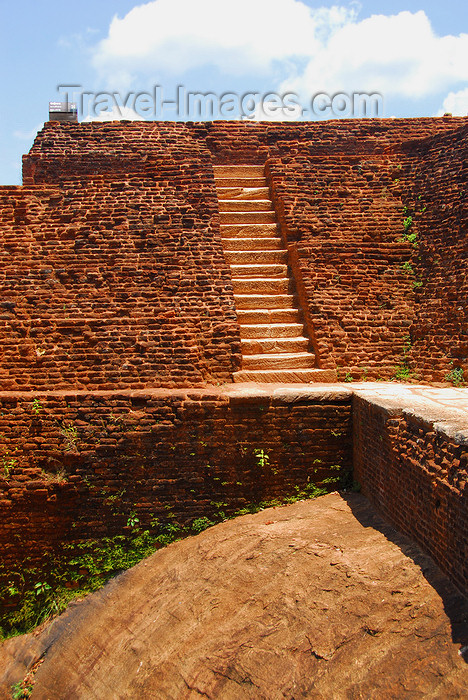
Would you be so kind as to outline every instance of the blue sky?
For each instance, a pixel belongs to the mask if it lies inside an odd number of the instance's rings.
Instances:
[[[48,117],[48,101],[60,99],[57,84],[79,84],[75,98],[82,91],[116,93],[121,104],[129,91],[132,95],[122,115],[128,118],[154,117],[148,102],[132,102],[139,90],[152,94],[156,84],[160,87],[159,99],[174,100],[177,85],[183,85],[186,91],[243,94],[249,91],[258,95],[293,93],[300,105],[307,107],[315,93],[380,92],[383,96],[383,117],[432,116],[446,112],[468,115],[468,3],[457,0],[423,2],[409,1],[314,2],[310,0],[177,0],[156,0],[144,3],[127,0],[82,0],[78,3],[49,0],[17,0],[13,3],[0,0],[0,55],[2,70],[2,92],[0,100],[0,184],[21,184],[21,155],[29,150],[35,134]],[[169,107],[156,115],[166,119],[185,118]],[[102,109],[112,108],[108,98],[100,96]],[[254,109],[255,117],[276,117]],[[291,118],[312,118],[308,115],[293,114]],[[95,107],[93,96],[83,103]],[[232,117],[240,116],[234,109]]]

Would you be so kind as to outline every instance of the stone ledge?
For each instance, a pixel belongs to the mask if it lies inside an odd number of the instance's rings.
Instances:
[[[37,397],[63,397],[84,398],[92,396],[106,398],[137,398],[160,399],[165,397],[191,401],[228,401],[232,403],[252,403],[270,401],[276,404],[282,403],[291,404],[302,402],[319,403],[333,402],[346,403],[355,397],[382,409],[392,416],[403,415],[409,420],[420,424],[427,430],[433,430],[446,436],[459,444],[468,445],[468,389],[427,387],[422,385],[405,385],[379,382],[351,383],[279,384],[265,384],[252,382],[220,385],[197,388],[184,388],[166,389],[162,388],[130,390],[123,389],[90,391],[79,389],[66,389],[54,391],[0,391],[0,399],[19,399],[32,400]]]

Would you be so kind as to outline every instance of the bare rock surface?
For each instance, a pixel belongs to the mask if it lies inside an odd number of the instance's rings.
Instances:
[[[167,699],[259,700],[300,699],[468,698],[468,667],[463,657],[468,658],[468,602],[419,548],[382,521],[362,496],[330,494],[313,501],[305,501],[225,522],[195,537],[172,544],[110,582],[103,590],[72,606],[59,618],[37,633],[10,640],[0,646],[0,697],[11,697],[10,688],[41,658],[31,698],[49,700],[144,698]]]

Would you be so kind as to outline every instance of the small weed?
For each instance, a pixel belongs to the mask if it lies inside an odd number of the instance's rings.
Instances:
[[[0,461],[0,469],[4,478],[7,479],[9,478],[11,470],[15,467],[17,463],[17,459],[13,457],[7,452],[1,456]]]
[[[284,503],[290,504],[302,500],[312,499],[326,494],[327,490],[318,486],[312,482],[310,482],[302,489],[298,486],[294,486],[296,493],[290,496],[283,499]]]
[[[257,466],[258,466],[263,469],[269,466],[269,462],[270,462],[268,454],[262,449],[254,449],[253,451],[256,458]]]
[[[34,585],[33,589],[35,593],[36,596],[39,596],[44,595],[50,591],[52,587],[48,584],[44,582],[38,582]]]
[[[68,425],[64,423],[60,428],[60,433],[64,439],[64,447],[66,451],[76,451],[77,447],[78,435],[77,428],[73,424],[69,423]]]
[[[348,382],[347,383],[355,381],[351,373],[348,370],[345,375],[344,382]]]
[[[105,498],[104,502],[107,506],[108,505],[112,504],[122,499],[126,491],[127,490],[123,489],[122,490],[114,494],[109,495]]]
[[[12,693],[12,700],[20,700],[30,698],[31,694],[33,690],[33,684],[27,684],[23,681],[21,681],[11,687]]]
[[[464,373],[462,367],[453,367],[445,376],[445,380],[451,383],[456,387],[465,387],[466,383],[464,379]]]
[[[407,274],[414,274],[414,270],[410,262],[409,261],[405,261],[401,266],[402,270]]]
[[[211,501],[210,504],[211,505],[218,510],[225,507],[228,507],[228,503],[224,502]]]
[[[43,407],[40,402],[39,399],[35,398],[32,403],[32,410],[37,416],[43,409]]]
[[[215,523],[211,520],[206,517],[201,517],[194,520],[191,526],[192,531],[198,534],[206,529],[215,525]]]
[[[403,348],[403,354],[406,355],[412,348],[412,342],[411,337],[409,334],[405,335],[403,339],[404,343]]]
[[[140,524],[140,520],[137,516],[135,511],[131,511],[127,521],[127,526],[133,528],[138,528]]]
[[[413,377],[413,373],[406,363],[401,363],[395,370],[394,374],[394,378],[401,381],[405,381],[410,379]]]
[[[166,546],[171,543],[181,538],[184,532],[182,528],[178,525],[174,523],[166,523],[160,527],[160,531],[157,537],[156,536],[156,541],[162,546]]]
[[[407,216],[404,221],[404,228],[406,234],[412,226],[413,224],[413,218],[410,214],[410,216]]]

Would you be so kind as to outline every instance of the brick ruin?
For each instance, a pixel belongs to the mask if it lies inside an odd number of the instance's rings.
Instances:
[[[229,514],[249,502],[271,499],[351,470],[353,462],[367,495],[397,524],[424,545],[461,588],[468,590],[466,497],[467,443],[423,425],[419,437],[401,422],[395,436],[343,388],[250,395],[233,389],[236,372],[242,374],[244,350],[230,265],[224,250],[215,169],[221,166],[262,165],[306,328],[318,381],[379,380],[414,376],[421,382],[441,382],[453,370],[468,379],[466,158],[468,118],[347,120],[318,123],[172,122],[46,123],[23,162],[23,187],[0,187],[0,240],[3,262],[0,278],[0,481],[2,584],[12,567],[26,561],[39,567],[42,555],[62,543],[125,533],[130,512],[145,526],[169,512],[182,523],[214,514],[219,505]],[[432,495],[436,481],[448,486],[443,499],[428,497],[418,521],[400,516],[402,501],[410,512],[422,489],[420,479],[430,452],[434,469],[425,482]],[[456,463],[457,478],[447,475],[446,463]],[[461,535],[447,537],[457,518]],[[381,450],[378,425],[384,430],[386,452]],[[269,455],[268,466],[256,457],[259,449]],[[451,502],[457,514],[443,521]],[[441,455],[434,459],[434,440]]]
[[[6,266],[2,276],[1,340],[3,347],[0,381],[3,389],[72,388],[100,389],[192,386],[229,381],[241,365],[240,339],[229,268],[223,254],[213,165],[243,163],[263,165],[314,346],[317,368],[335,370],[340,378],[390,379],[402,362],[422,380],[439,381],[455,366],[466,371],[468,354],[466,292],[466,202],[465,181],[467,118],[400,120],[352,120],[296,124],[235,122],[189,123],[118,122],[99,124],[47,123],[24,160],[24,187],[1,189],[0,225]],[[417,235],[417,247],[404,236],[407,216],[412,216],[411,233]]]

